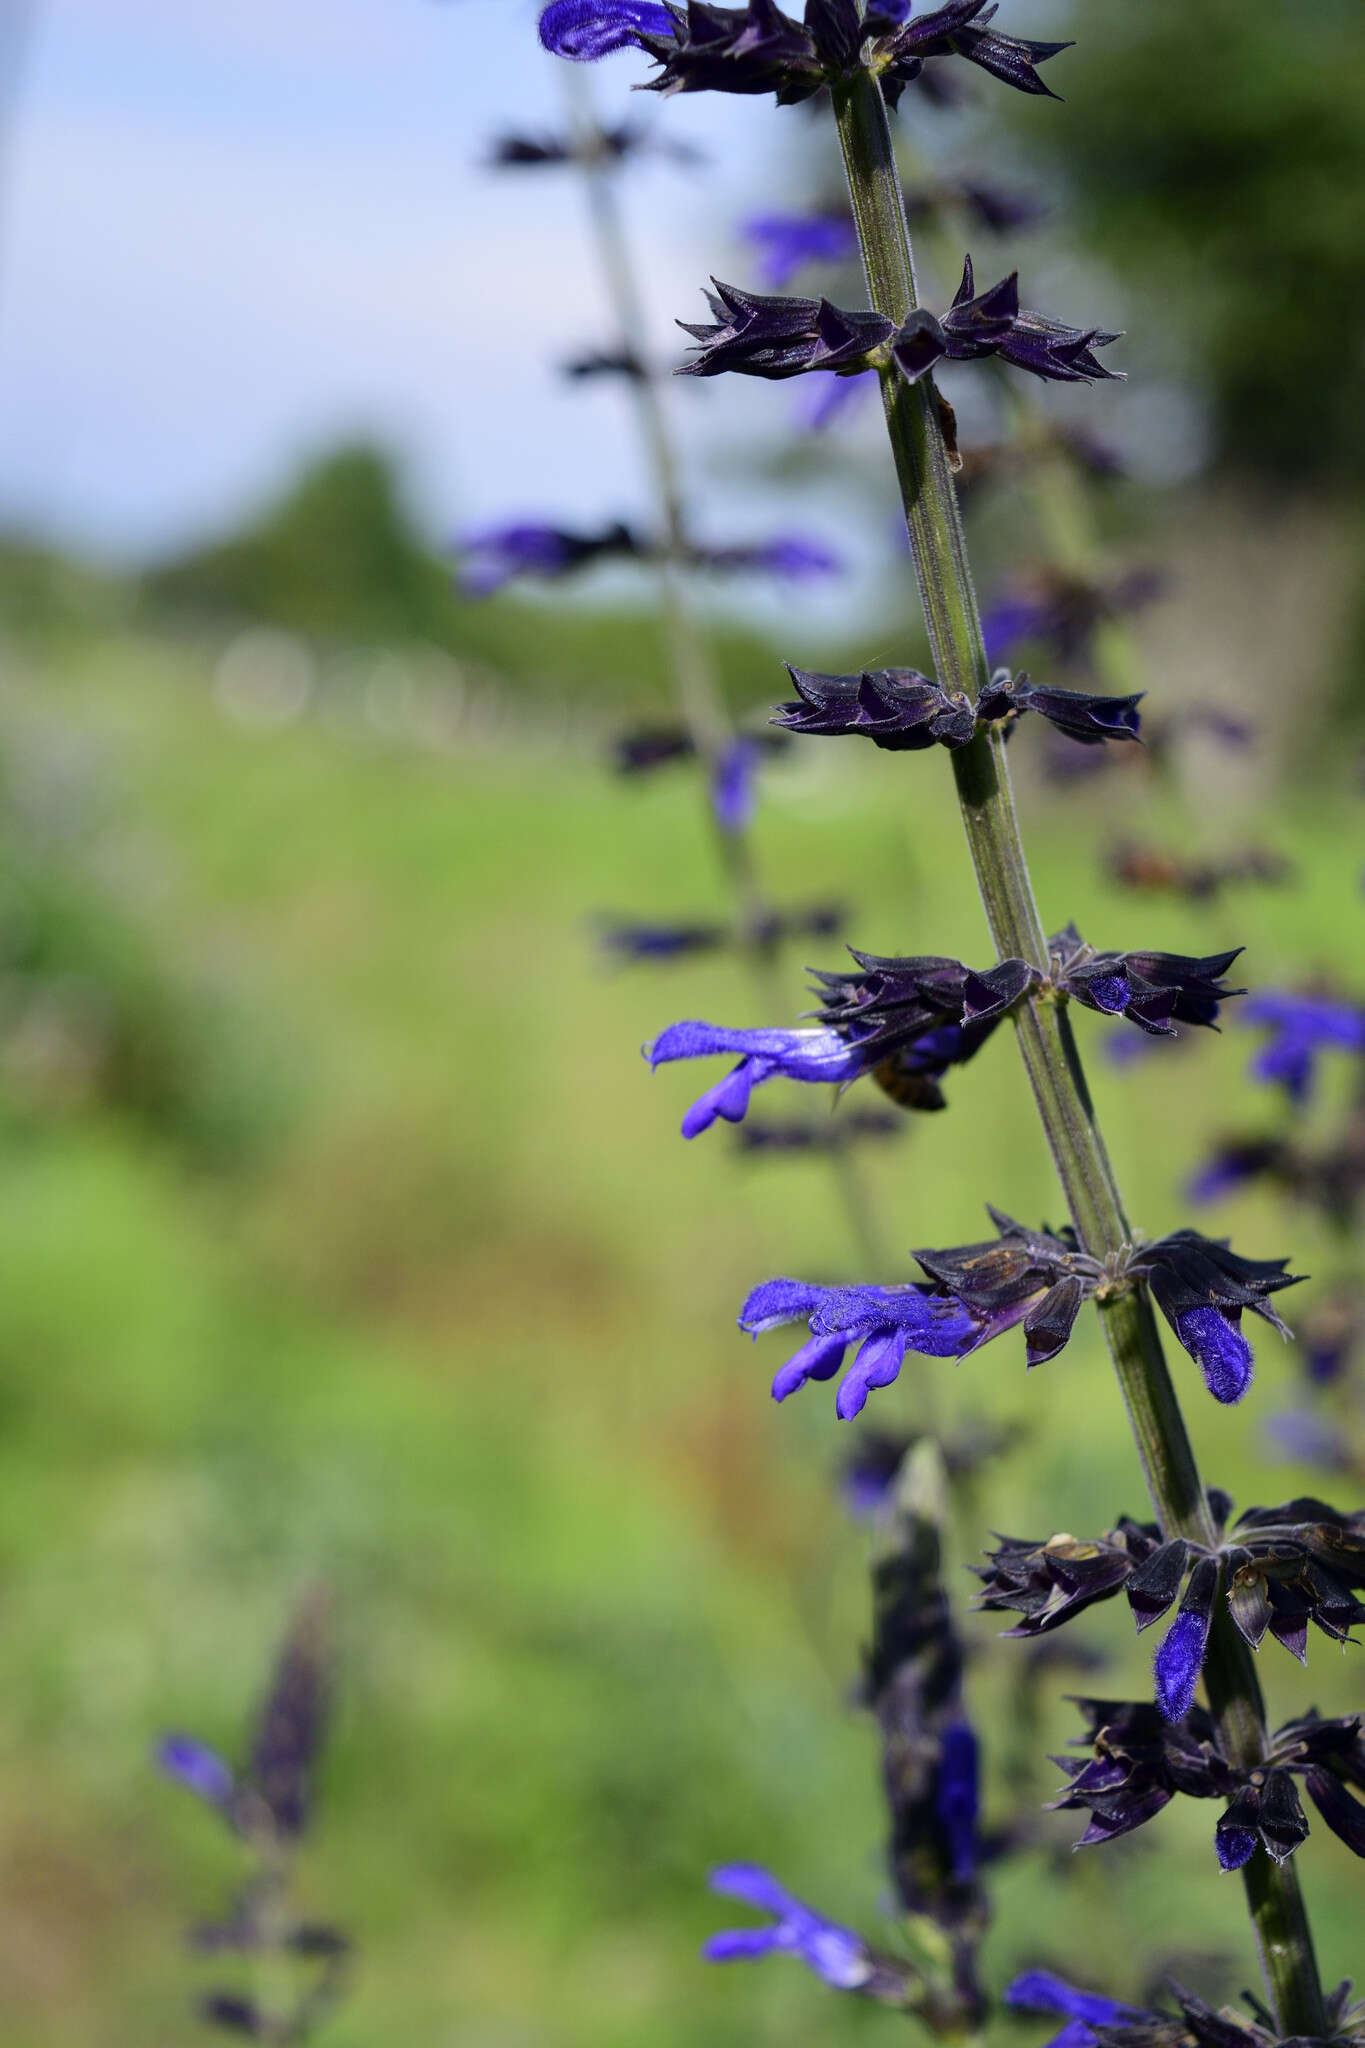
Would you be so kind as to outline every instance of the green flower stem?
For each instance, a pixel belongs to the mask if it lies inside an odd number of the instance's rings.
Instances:
[[[605,150],[584,66],[562,65],[577,158],[583,173],[599,259],[621,346],[643,366],[645,374],[631,380],[639,433],[646,460],[662,544],[660,595],[666,645],[678,709],[709,779],[735,738],[735,728],[726,706],[708,641],[689,592],[690,552],[680,467],[663,397],[649,359],[647,322],[620,208],[612,159]],[[763,934],[771,912],[750,833],[725,830],[708,799],[706,807],[720,863],[732,894],[762,1018],[781,1018],[788,1006],[781,984],[776,947]],[[884,1270],[887,1256],[858,1161],[848,1152],[837,1148],[830,1154],[833,1176],[854,1249],[866,1270]]]
[[[956,495],[932,386],[927,379],[913,388],[889,369],[882,376],[883,399],[937,679],[947,689],[974,693],[987,674],[987,661]],[[1099,1259],[1119,1258],[1132,1236],[1098,1127],[1065,1007],[1045,995],[1021,1005],[1016,1014],[1019,1046],[1081,1244]],[[1102,1321],[1155,1510],[1164,1531],[1211,1543],[1215,1530],[1146,1293],[1116,1287],[1102,1303]],[[913,256],[885,104],[877,79],[864,70],[833,88],[834,107],[871,302],[879,312],[901,322],[917,303]],[[1018,956],[1046,970],[1046,947],[1015,814],[1002,739],[983,733],[953,755],[959,799],[981,894],[998,957]],[[1296,1872],[1258,1851],[1245,1870],[1246,1888],[1268,1993],[1284,2034],[1322,2036],[1326,2023],[1313,1948]],[[1204,1670],[1209,1703],[1230,1761],[1253,1767],[1265,1756],[1265,1713],[1252,1656],[1221,1608]]]

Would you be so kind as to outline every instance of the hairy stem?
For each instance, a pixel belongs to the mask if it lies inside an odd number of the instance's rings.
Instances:
[[[883,399],[929,638],[940,684],[972,693],[987,676],[987,660],[953,480],[931,382],[911,387],[892,370],[883,373]],[[1039,1112],[1081,1243],[1097,1259],[1121,1253],[1130,1240],[1129,1226],[1099,1130],[1065,1007],[1043,996],[1019,1007],[1017,1036]],[[1216,1539],[1202,1484],[1146,1293],[1116,1289],[1102,1305],[1102,1321],[1155,1510],[1164,1531],[1211,1544]],[[917,303],[913,256],[885,104],[876,78],[861,71],[835,87],[834,106],[871,303],[899,323]],[[998,956],[1017,955],[1046,970],[1046,946],[1018,828],[1001,737],[983,733],[953,755],[959,798],[978,883]],[[1284,2034],[1322,2035],[1326,2022],[1314,1953],[1296,1872],[1258,1851],[1245,1870],[1246,1890],[1269,1996]],[[1210,1706],[1229,1760],[1250,1767],[1265,1755],[1264,1711],[1252,1655],[1221,1610],[1204,1672]]]

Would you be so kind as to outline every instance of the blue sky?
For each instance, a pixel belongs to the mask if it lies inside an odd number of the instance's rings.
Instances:
[[[530,0],[31,0],[36,18],[8,120],[0,282],[0,516],[118,559],[177,546],[232,519],[309,450],[351,431],[380,433],[409,455],[421,506],[433,530],[540,509],[572,520],[629,509],[640,500],[618,393],[566,391],[552,361],[603,330],[575,181],[558,175],[486,176],[477,161],[498,126],[556,124],[563,81],[535,44]],[[700,177],[657,165],[631,184],[631,213],[662,340],[671,314],[690,314],[705,272],[737,258],[728,222],[737,190],[769,204],[781,195],[783,123],[766,104],[709,98],[668,107],[669,131],[704,145],[712,164]],[[692,387],[678,394],[685,420],[704,437],[724,439],[742,411],[777,428],[791,394]],[[710,529],[749,533],[766,523],[759,499],[728,486]],[[624,109],[639,64],[624,56],[592,74],[605,112]]]
[[[0,0],[0,89],[24,7],[33,15],[26,60],[8,92],[0,188],[0,519],[116,562],[174,552],[232,525],[311,453],[355,433],[383,438],[404,457],[417,508],[433,540],[489,521],[545,515],[572,526],[647,514],[622,392],[566,387],[554,363],[609,331],[576,180],[562,173],[487,174],[479,164],[498,129],[560,126],[566,69],[537,48],[534,0]],[[882,606],[904,572],[876,406],[837,439],[843,477],[795,486],[755,480],[743,451],[789,440],[795,387],[723,379],[674,387],[671,401],[689,453],[696,530],[709,541],[738,541],[797,526],[840,546],[856,567],[841,589],[736,593],[733,600],[775,622],[797,601],[813,625]],[[629,53],[588,73],[604,117],[643,113],[706,154],[700,173],[653,161],[632,168],[625,199],[660,351],[681,350],[673,316],[695,317],[708,272],[754,282],[753,263],[735,237],[737,215],[802,203],[792,167],[810,161],[808,112],[712,94],[661,103],[630,89],[645,67]],[[1187,418],[1142,375],[1132,385],[1063,396],[1068,417],[1092,417],[1158,469],[1192,443]],[[1020,252],[1043,302],[1125,325],[1112,282],[1078,277],[1038,244]],[[999,136],[958,117],[931,117],[920,137],[931,158],[999,169]],[[982,388],[970,372],[951,389],[969,433]],[[881,514],[866,493],[869,478],[888,491]]]

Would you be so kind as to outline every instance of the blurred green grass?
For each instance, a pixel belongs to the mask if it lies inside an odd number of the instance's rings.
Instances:
[[[708,1864],[752,1856],[834,1915],[881,1929],[875,1749],[847,1699],[863,1624],[862,1544],[829,1493],[838,1435],[826,1389],[775,1410],[764,1389],[781,1340],[751,1350],[732,1327],[745,1288],[768,1273],[849,1274],[854,1258],[820,1164],[739,1165],[721,1132],[685,1147],[675,1128],[696,1076],[646,1071],[637,1046],[677,1015],[752,1020],[750,992],[733,965],[608,975],[592,955],[589,912],[702,913],[722,907],[688,779],[622,790],[586,758],[505,744],[440,755],[311,719],[265,736],[222,717],[196,647],[119,636],[27,658],[5,691],[10,792],[67,788],[63,856],[184,1023],[166,1043],[253,1142],[204,1146],[132,1091],[9,1108],[0,1162],[0,1604],[9,1678],[0,1696],[0,1958],[14,2048],[193,2039],[187,2001],[206,1975],[183,1951],[181,1925],[217,1912],[236,1872],[233,1845],[147,1766],[150,1743],[168,1725],[235,1747],[297,1590],[324,1575],[337,1592],[345,1685],[304,1880],[312,1909],[351,1928],[362,1950],[355,1995],[330,2032],[340,2048],[407,2038],[495,2047],[863,2040],[894,2020],[825,1994],[794,1967],[703,1969],[696,1946],[730,1912],[704,1892]],[[770,777],[759,840],[779,896],[846,896],[855,944],[982,956],[982,926],[945,777],[932,762],[811,748]],[[1022,800],[1044,916],[1104,942],[1197,951],[1244,941],[1253,984],[1336,965],[1361,916],[1358,811],[1323,791],[1279,805],[1268,832],[1300,864],[1300,885],[1195,907],[1118,895],[1099,870],[1114,785],[1058,800],[1032,778],[1022,742]],[[1134,1993],[1155,1957],[1193,1950],[1226,1956],[1225,1990],[1253,1979],[1238,1886],[1214,1879],[1210,1809],[1190,1809],[1103,1855],[1068,1860],[1069,1821],[1000,1878],[991,1979],[1041,1955]],[[925,1365],[951,1407],[1017,1418],[1028,1430],[961,1554],[991,1527],[1095,1529],[1142,1500],[1135,1460],[1093,1330],[1028,1380],[1008,1340],[960,1369]],[[894,1247],[978,1236],[985,1198],[1031,1219],[1058,1212],[1050,1171],[1006,1034],[948,1086],[952,1105],[867,1166],[880,1231]],[[1100,1112],[1133,1209],[1153,1234],[1183,1221],[1178,1188],[1213,1128],[1252,1109],[1237,1029],[1124,1074],[1092,1062]],[[1177,1358],[1205,1470],[1246,1504],[1313,1483],[1262,1461],[1260,1424],[1291,1392],[1292,1359],[1267,1336],[1252,1399],[1220,1412]],[[1302,1858],[1330,1980],[1349,1969],[1359,1867],[1319,1828]],[[1249,1196],[1216,1216],[1244,1248],[1324,1272],[1334,1254],[1316,1225]],[[1137,800],[1153,833],[1258,835],[1268,815],[1256,783],[1186,809],[1167,791]],[[1262,1660],[1275,1714],[1359,1704],[1354,1666],[1315,1641],[1309,1679],[1272,1649]],[[1016,1703],[1008,1647],[980,1662],[972,1698],[988,1739],[1006,1744]],[[1144,1657],[1120,1613],[1101,1610],[1087,1637],[1114,1657],[1103,1690],[1143,1684]],[[913,1416],[914,1372],[878,1409]],[[1047,1746],[1071,1732],[1058,1705]]]

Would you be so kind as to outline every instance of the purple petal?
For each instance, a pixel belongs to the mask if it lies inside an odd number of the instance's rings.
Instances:
[[[798,1903],[766,1867],[747,1862],[737,1862],[713,1868],[708,1878],[709,1888],[718,1893],[778,1916],[787,1914]]]
[[[712,810],[721,830],[733,836],[746,832],[752,823],[756,804],[755,776],[759,760],[757,745],[748,738],[738,738],[731,743],[716,762],[712,773],[710,790]]]
[[[1109,2025],[1133,2009],[1121,2003],[1095,1993],[1083,1991],[1045,1970],[1031,1970],[1023,1973],[1012,1981],[1003,1994],[1004,2004],[1018,2009],[1059,2013],[1090,2026]]]
[[[702,1958],[711,1962],[723,1962],[756,1959],[772,1953],[781,1946],[779,1930],[774,1926],[753,1929],[724,1931],[709,1938],[701,1949]]]
[[[706,1131],[719,1119],[735,1123],[742,1121],[747,1111],[753,1087],[771,1076],[772,1069],[768,1063],[744,1059],[721,1080],[710,1088],[689,1107],[680,1126],[682,1135],[689,1140]]]
[[[210,1805],[225,1810],[236,1792],[234,1774],[224,1758],[209,1746],[187,1736],[173,1735],[163,1738],[155,1752],[155,1762],[160,1770]]]
[[[772,1383],[772,1398],[779,1403],[810,1380],[825,1381],[833,1377],[842,1364],[847,1348],[846,1340],[841,1337],[813,1336],[777,1371]]]
[[[836,1398],[836,1414],[840,1420],[849,1420],[861,1412],[872,1389],[888,1386],[898,1377],[909,1341],[908,1332],[903,1329],[895,1329],[884,1334],[866,1338],[854,1363],[841,1383]]]
[[[653,1067],[676,1060],[724,1054],[743,1055],[772,1062],[773,1068],[792,1079],[815,1082],[835,1082],[854,1079],[863,1069],[863,1056],[832,1028],[727,1028],[698,1020],[684,1020],[665,1029],[643,1052]]]
[[[1210,1625],[1208,1617],[1188,1609],[1178,1613],[1157,1651],[1154,1662],[1156,1704],[1168,1721],[1180,1721],[1194,1704],[1195,1691],[1204,1661]]]
[[[1252,1382],[1254,1362],[1250,1344],[1240,1330],[1240,1310],[1226,1310],[1209,1304],[1184,1310],[1176,1316],[1174,1326],[1180,1342],[1197,1362],[1210,1393],[1221,1403],[1232,1404],[1241,1400]]]
[[[1253,1830],[1236,1827],[1225,1827],[1220,1824],[1215,1831],[1215,1848],[1220,1865],[1226,1873],[1242,1868],[1249,1860],[1257,1845],[1257,1836]]]
[[[594,61],[615,51],[637,45],[640,32],[671,37],[675,26],[666,8],[652,0],[552,0],[540,15],[539,30],[541,43],[549,52],[574,61]]]
[[[740,1329],[753,1336],[793,1321],[806,1320],[817,1310],[830,1290],[824,1287],[793,1279],[779,1278],[760,1284],[749,1293],[738,1319]]]
[[[794,1945],[795,1951],[812,1971],[832,1988],[851,1990],[866,1982],[873,1969],[864,1945],[858,1937],[811,1914],[809,1927],[798,1931]]]

